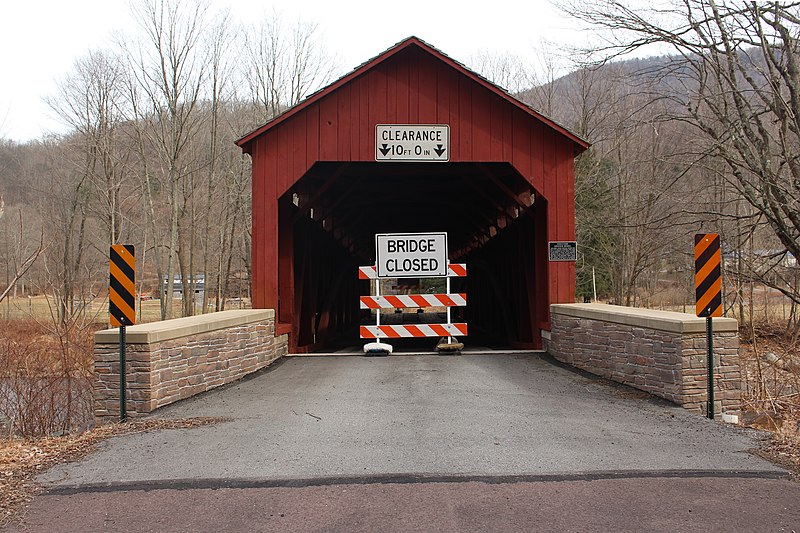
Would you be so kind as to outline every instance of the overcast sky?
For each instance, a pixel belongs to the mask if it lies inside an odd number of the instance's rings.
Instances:
[[[214,0],[215,7],[230,6],[235,20],[249,23],[276,9],[288,22],[300,19],[317,23],[331,51],[339,56],[344,73],[410,35],[416,35],[459,61],[466,62],[481,51],[510,52],[534,62],[535,52],[542,41],[576,41],[576,31],[568,29],[570,25],[547,0],[472,2],[468,0],[410,0],[392,1],[370,0],[259,0]],[[48,95],[54,94],[56,84],[70,69],[75,59],[92,49],[109,47],[113,34],[130,27],[129,0],[57,0],[15,1],[5,0],[3,4],[0,19],[0,137],[20,141],[35,139],[47,133],[65,131],[42,100]]]

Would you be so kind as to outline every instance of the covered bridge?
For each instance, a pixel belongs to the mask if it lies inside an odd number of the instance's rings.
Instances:
[[[574,157],[588,147],[588,143],[418,38],[409,37],[236,142],[252,158],[253,174],[252,268],[253,308],[275,308],[278,334],[288,333],[291,352],[315,351],[343,338],[358,344],[359,295],[369,293],[356,274],[358,266],[374,264],[376,233],[447,231],[451,262],[467,263],[470,272],[461,289],[469,295],[466,317],[470,327],[470,341],[515,348],[542,348],[541,330],[549,330],[549,304],[575,301],[575,263],[548,261],[548,241],[574,241]],[[392,142],[376,135],[380,125],[447,125],[450,142],[434,148],[437,157],[407,161],[384,157]]]

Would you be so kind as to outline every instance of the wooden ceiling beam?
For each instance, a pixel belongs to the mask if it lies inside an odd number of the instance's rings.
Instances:
[[[491,180],[507,197],[515,202],[521,209],[525,213],[532,217],[533,215],[528,209],[533,203],[533,198],[529,189],[519,194],[513,191],[484,164],[478,163],[476,165],[484,176]]]
[[[312,197],[298,206],[298,211],[292,218],[291,223],[293,224],[302,217],[305,212],[310,209],[313,209],[316,203],[330,188],[347,169],[350,166],[349,163],[343,163],[331,174],[328,177],[318,189],[317,189]]]

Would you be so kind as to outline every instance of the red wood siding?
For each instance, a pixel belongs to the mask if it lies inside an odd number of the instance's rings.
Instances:
[[[360,74],[250,140],[253,159],[253,307],[276,307],[278,297],[278,216],[277,201],[318,161],[375,161],[375,125],[380,124],[448,124],[450,128],[450,162],[510,162],[547,203],[547,240],[574,240],[574,158],[576,142],[476,80],[422,48],[411,46],[392,54]],[[574,263],[548,264],[548,284],[551,303],[574,301]]]
[[[554,132],[546,131],[540,122],[504,101],[490,91],[445,65],[439,64],[431,57],[410,52],[396,56],[316,102],[267,133],[269,143],[258,142],[253,151],[254,159],[266,156],[265,150],[277,139],[278,164],[274,174],[266,178],[277,181],[277,193],[282,196],[317,161],[374,161],[376,124],[448,124],[450,128],[452,162],[511,162],[539,193],[551,200],[545,181],[545,171],[566,176],[572,172],[574,142]]]

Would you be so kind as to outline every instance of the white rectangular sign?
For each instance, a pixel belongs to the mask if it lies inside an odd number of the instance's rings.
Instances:
[[[375,155],[376,161],[438,161],[445,162],[450,160],[449,125],[385,125],[377,124],[376,129],[376,142]]]
[[[423,233],[409,234],[396,233],[392,234],[376,234],[376,262],[378,278],[407,278],[442,277],[448,275],[448,258],[447,233]]]

